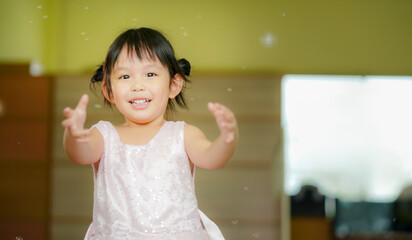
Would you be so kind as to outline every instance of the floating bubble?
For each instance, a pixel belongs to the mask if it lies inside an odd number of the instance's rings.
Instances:
[[[102,105],[98,104],[94,104],[94,108],[99,109],[103,108],[102,107]]]
[[[238,220],[236,219],[235,219],[230,222],[234,225],[237,225],[238,224]]]
[[[16,236],[15,240],[23,240],[23,237],[21,236]]]
[[[185,31],[181,34],[185,37],[189,37],[187,36],[189,35],[187,31]]]
[[[38,61],[33,61],[30,63],[29,70],[30,74],[33,76],[39,76],[43,74],[43,70],[44,68],[42,64]]]
[[[47,19],[48,17],[48,15],[44,15],[43,18],[43,19]]]
[[[86,37],[85,39],[86,41],[90,39]]]
[[[37,9],[42,9],[42,5],[38,5],[40,6],[37,6]]]
[[[286,13],[282,13],[282,16],[286,16]]]
[[[249,189],[249,187],[247,185],[245,188],[244,186],[244,191],[248,191]]]
[[[33,22],[33,20],[29,20],[29,23],[32,24]]]
[[[227,88],[228,93],[229,92],[232,92],[232,88]]]
[[[261,234],[262,233],[257,232],[256,233],[252,233],[252,236],[256,239],[260,238]]]
[[[194,101],[195,100],[192,96],[190,99],[190,101]]]
[[[247,68],[244,66],[241,68],[244,70]]]
[[[86,6],[85,5],[84,10],[89,10],[89,8],[90,7]]]
[[[82,35],[83,35],[87,34],[84,32],[79,33]]]
[[[272,33],[269,32],[267,33],[261,37],[260,36],[260,41],[264,47],[268,47],[266,48],[273,47],[275,44],[277,39],[276,38]]]

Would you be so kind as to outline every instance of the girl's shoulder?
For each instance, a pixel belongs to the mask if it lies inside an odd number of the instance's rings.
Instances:
[[[90,129],[91,129],[95,128],[101,132],[106,131],[115,127],[113,125],[111,122],[102,120],[92,126]]]
[[[197,127],[193,125],[184,123],[184,131],[185,139],[189,139],[188,140],[195,138],[195,137],[204,136],[204,133]]]
[[[112,133],[113,129],[115,129],[112,123],[108,121],[104,121],[102,120],[92,126],[91,128],[90,126],[91,133],[99,135],[103,137],[110,135],[111,131]]]

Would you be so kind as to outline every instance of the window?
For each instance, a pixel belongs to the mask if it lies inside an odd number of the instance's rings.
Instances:
[[[284,132],[285,186],[286,193],[290,195],[296,194],[302,185],[309,184],[316,185],[322,193],[330,197],[351,201],[367,201],[386,202],[395,200],[403,189],[412,183],[412,77],[396,76],[336,76],[314,75],[285,75],[282,81],[282,124]]]

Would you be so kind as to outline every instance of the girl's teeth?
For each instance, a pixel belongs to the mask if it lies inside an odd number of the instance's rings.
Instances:
[[[136,100],[132,101],[132,104],[144,104],[150,102],[147,100]]]

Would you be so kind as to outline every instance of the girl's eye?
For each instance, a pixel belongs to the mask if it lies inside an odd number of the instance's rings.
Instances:
[[[153,77],[157,75],[154,73],[148,73],[147,72],[146,77]]]
[[[123,75],[119,78],[122,79],[128,79],[131,77],[128,75]]]

